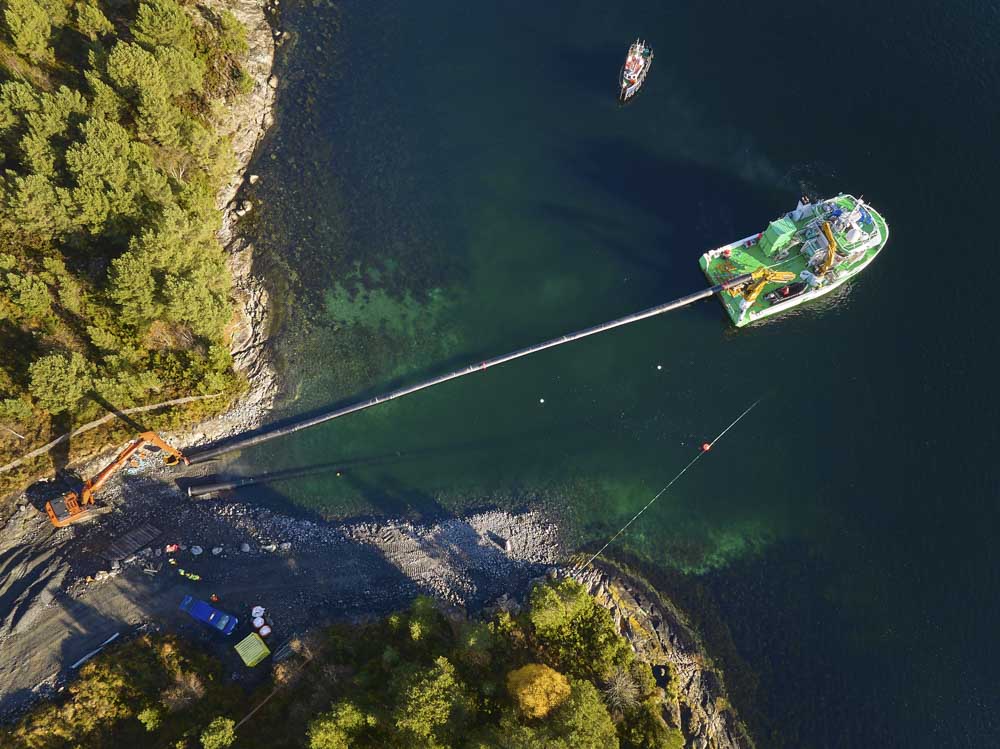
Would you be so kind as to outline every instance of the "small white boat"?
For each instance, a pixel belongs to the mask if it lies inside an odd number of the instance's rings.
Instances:
[[[630,47],[620,75],[620,91],[619,98],[622,103],[626,102],[638,92],[645,80],[653,59],[653,53],[646,43],[637,39]]]

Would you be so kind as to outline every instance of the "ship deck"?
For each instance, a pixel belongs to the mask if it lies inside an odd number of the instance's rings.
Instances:
[[[708,280],[714,285],[739,275],[750,273],[764,266],[777,271],[786,271],[798,275],[808,268],[806,256],[795,250],[783,261],[767,257],[756,241],[748,247],[747,242],[756,239],[759,235],[755,234],[719,248],[718,250],[730,250],[730,257],[702,255],[699,263]],[[734,323],[739,327],[755,318],[765,316],[771,306],[765,297],[773,290],[792,282],[768,283],[755,302],[744,315],[740,308],[742,297],[723,292],[717,295]],[[866,203],[865,207],[873,218],[881,234],[881,241],[850,262],[839,266],[848,275],[867,264],[884,245],[888,235],[888,229],[883,217]],[[852,195],[841,195],[832,200],[846,212],[853,210],[857,201]],[[834,233],[838,246],[850,249],[850,245],[842,233]],[[797,230],[804,228],[813,218],[809,217],[795,223]]]

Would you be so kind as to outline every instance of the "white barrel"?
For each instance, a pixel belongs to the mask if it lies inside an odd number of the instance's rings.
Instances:
[[[264,607],[258,605],[258,606],[253,607],[251,614],[253,618],[263,617],[265,611]]]
[[[271,627],[266,624],[259,629],[259,635],[263,637],[268,636],[271,632]]]
[[[265,620],[261,617],[256,617],[253,621],[253,626],[255,629],[259,629],[265,626]]]

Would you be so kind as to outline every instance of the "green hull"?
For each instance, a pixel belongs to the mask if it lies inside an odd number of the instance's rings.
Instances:
[[[753,305],[746,306],[742,296],[723,292],[717,295],[737,327],[780,313],[829,293],[859,273],[872,262],[888,240],[888,225],[878,212],[850,195],[842,195],[803,207],[803,205],[773,223],[764,232],[706,252],[700,257],[700,266],[708,279],[714,286],[738,275],[750,273],[762,267],[794,273],[796,280],[768,284]],[[833,268],[821,277],[814,273],[819,258],[824,257],[826,243],[819,228],[823,220],[831,223],[838,250]],[[794,291],[806,280],[806,290],[789,298],[781,298],[782,286]]]

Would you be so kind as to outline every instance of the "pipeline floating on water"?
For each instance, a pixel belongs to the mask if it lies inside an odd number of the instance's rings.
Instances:
[[[201,463],[230,452],[247,448],[345,416],[461,377],[479,372],[548,349],[684,307],[723,291],[745,284],[751,280],[751,274],[744,274],[686,296],[619,318],[583,329],[499,356],[380,395],[299,420],[290,424],[265,430],[199,450],[193,451],[188,455],[191,464]]]

